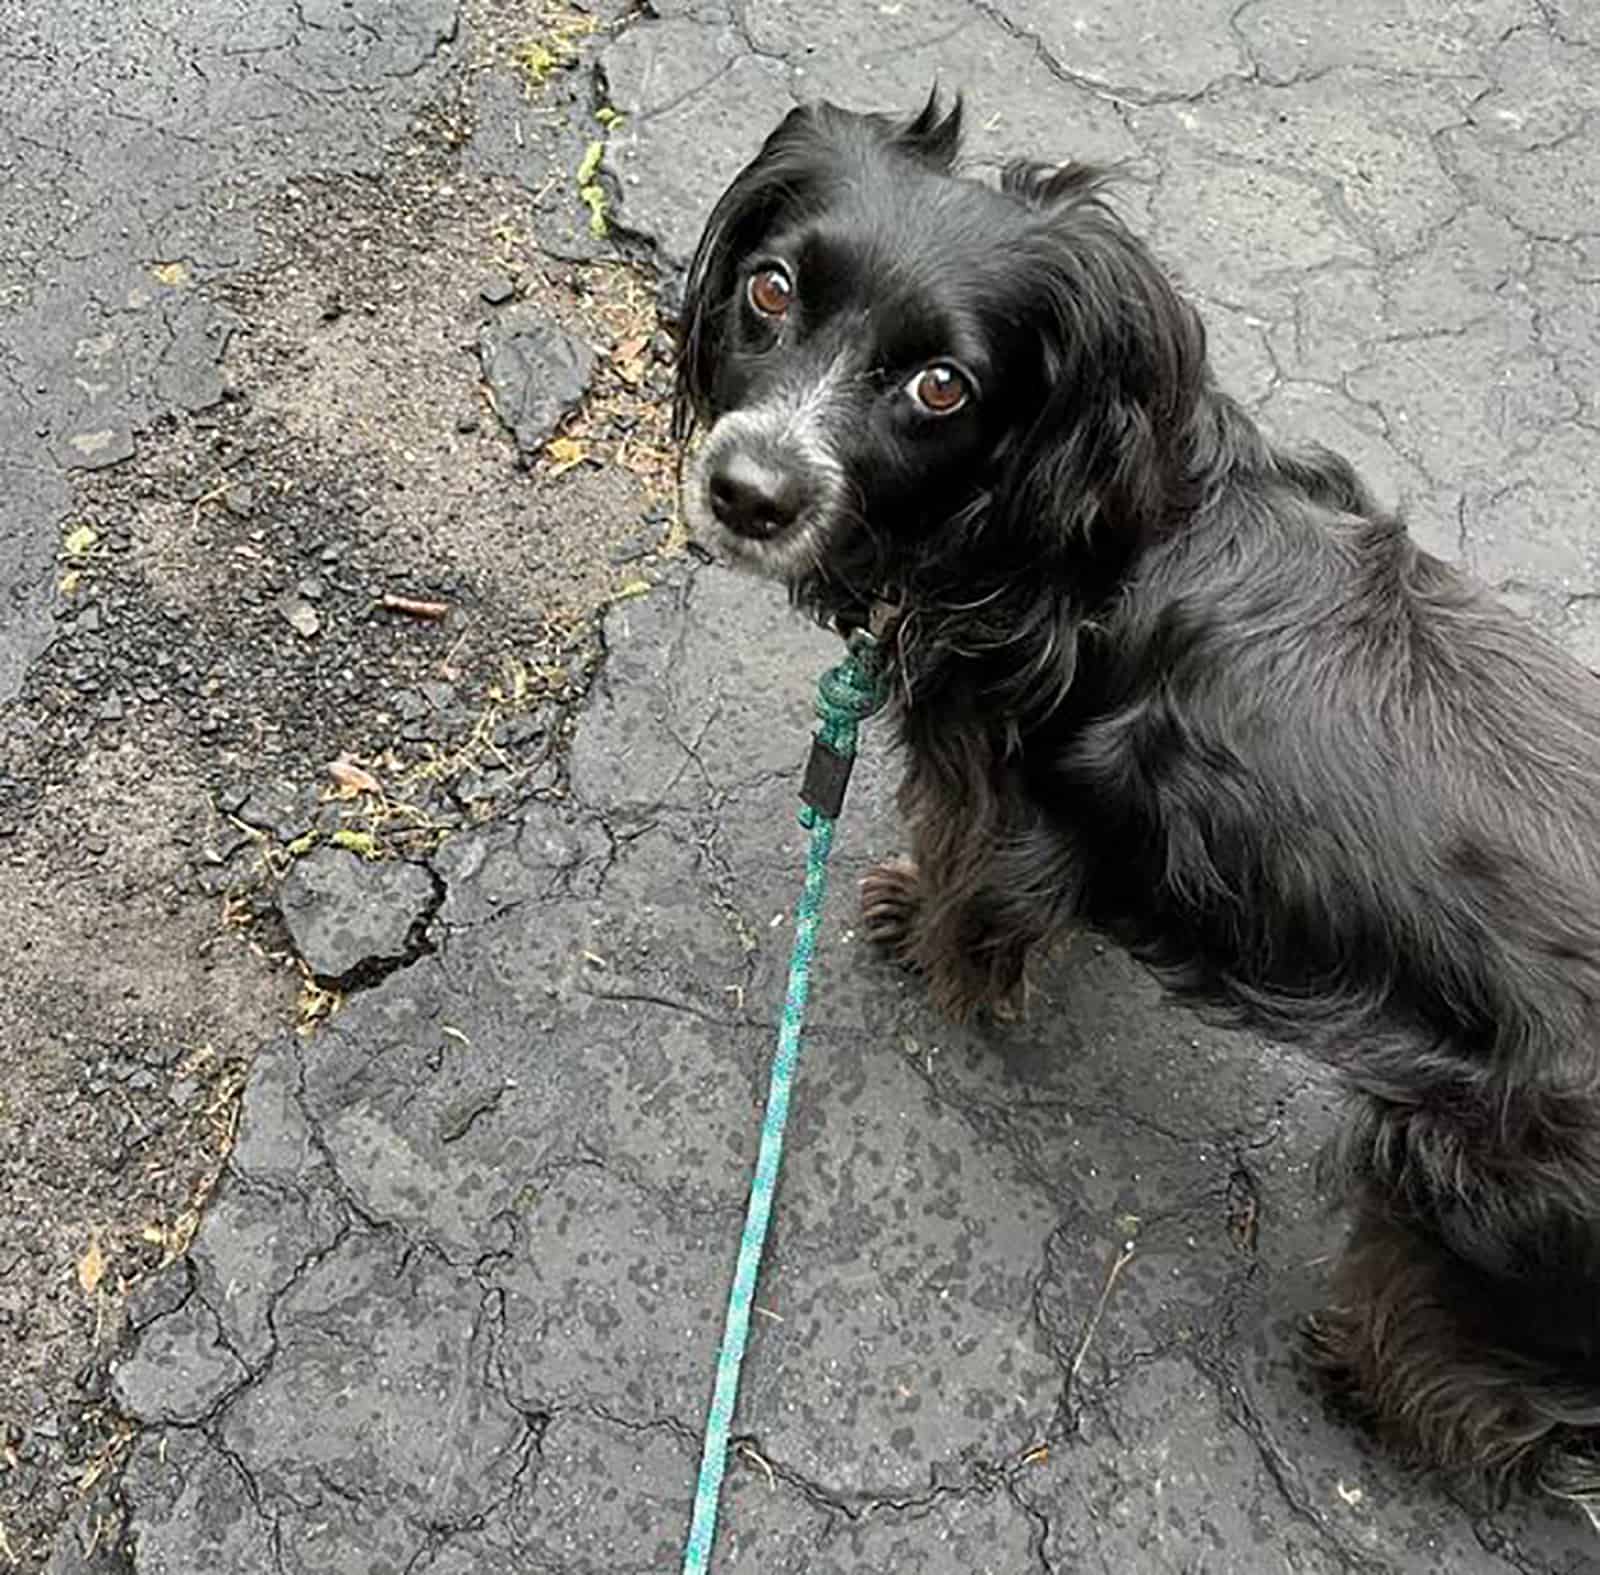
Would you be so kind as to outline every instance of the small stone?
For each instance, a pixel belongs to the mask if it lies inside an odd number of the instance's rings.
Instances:
[[[80,614],[77,620],[76,627],[81,633],[92,634],[99,632],[101,624],[101,616],[98,604],[90,603]]]
[[[587,390],[594,367],[593,351],[526,303],[520,303],[482,327],[478,355],[493,392],[495,409],[517,440],[519,461],[525,465],[538,455],[566,415],[578,406]]]
[[[515,286],[511,279],[503,275],[493,275],[480,288],[480,297],[489,304],[496,306],[503,305],[515,296]]]
[[[317,635],[321,627],[321,619],[315,608],[308,602],[295,598],[286,598],[277,605],[279,613],[299,635],[308,639]]]
[[[124,719],[125,711],[124,704],[119,696],[112,694],[103,700],[97,710],[97,716],[101,721],[116,722]]]
[[[461,434],[469,434],[479,430],[480,422],[478,415],[471,411],[464,411],[456,418],[455,427],[456,431]]]
[[[253,510],[254,498],[253,490],[249,485],[240,484],[226,488],[224,495],[224,502],[228,512],[237,518],[247,518]]]
[[[428,873],[417,865],[391,860],[371,862],[343,849],[323,846],[296,860],[278,895],[279,909],[298,953],[316,977],[337,980],[364,966],[403,962],[410,956],[413,932],[434,901],[434,884]]]
[[[320,601],[326,593],[326,585],[324,581],[313,576],[300,579],[297,583],[296,588],[298,595],[306,601],[313,602]]]
[[[470,805],[491,795],[493,790],[488,784],[482,774],[474,770],[469,769],[464,771],[457,777],[452,785],[452,791],[457,800],[463,805]]]
[[[551,719],[543,710],[512,716],[497,726],[494,737],[497,745],[507,749],[517,749],[533,743],[543,738],[549,729]]]
[[[391,698],[391,704],[403,721],[418,721],[427,715],[430,709],[429,702],[425,696],[415,689],[404,689],[394,693]]]
[[[269,831],[282,842],[288,843],[305,831],[311,820],[311,811],[290,783],[280,781],[265,784],[254,790],[232,813],[247,826]]]
[[[72,435],[66,441],[62,462],[70,468],[98,469],[117,464],[133,456],[135,449],[131,430],[124,428],[104,428]]]

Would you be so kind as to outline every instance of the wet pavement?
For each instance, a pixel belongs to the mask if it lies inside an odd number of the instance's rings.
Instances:
[[[1597,668],[1600,652],[1600,26],[1576,0],[1312,4],[911,0],[865,5],[664,0],[587,26],[435,0],[173,9],[121,31],[97,7],[47,15],[0,45],[0,166],[14,223],[0,254],[0,694],[22,693],[10,740],[34,714],[27,684],[61,640],[62,539],[96,474],[136,462],[161,424],[261,393],[248,341],[265,243],[243,198],[329,168],[377,179],[406,129],[451,106],[442,180],[507,171],[525,198],[561,187],[534,240],[548,268],[586,266],[612,248],[669,300],[709,203],[797,96],[909,109],[935,77],[968,93],[973,158],[1078,157],[1121,164],[1120,204],[1205,311],[1221,376],[1271,429],[1347,451],[1429,547],[1466,564]],[[560,766],[397,863],[346,840],[298,857],[278,895],[292,941],[344,1004],[309,1034],[261,1019],[231,1153],[185,1255],[135,1282],[109,1396],[134,1427],[109,1496],[67,1521],[53,1575],[516,1575],[676,1570],[756,1135],[804,848],[793,811],[815,677],[834,650],[766,588],[645,544],[648,571],[605,614],[597,674],[560,738]],[[1500,1508],[1396,1468],[1318,1391],[1294,1349],[1340,1227],[1318,1211],[1312,1165],[1338,1103],[1327,1077],[1272,1045],[1204,1027],[1092,934],[1075,935],[1043,969],[1026,1023],[957,1031],[852,933],[855,877],[896,845],[892,763],[872,729],[841,831],[783,1177],[744,1380],[716,1568],[769,1572],[1564,1572],[1600,1570],[1594,1534],[1566,1513],[1522,1499]],[[485,375],[529,467],[598,373],[586,343],[512,302],[486,260],[465,279],[455,369],[413,396],[462,442]],[[421,513],[447,508],[452,460],[415,457]],[[269,785],[243,740],[227,760],[236,811]],[[275,591],[335,628],[338,594],[307,594],[305,570]],[[538,42],[567,108],[539,119],[540,72]],[[381,333],[343,349],[347,364],[394,353]]]

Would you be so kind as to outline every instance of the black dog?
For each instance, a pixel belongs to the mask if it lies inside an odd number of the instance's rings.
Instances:
[[[908,124],[821,107],[791,113],[715,208],[690,271],[677,414],[678,435],[710,425],[690,486],[690,510],[740,561],[783,578],[808,611],[844,623],[885,619],[908,771],[901,792],[914,858],[881,866],[865,883],[864,914],[874,937],[925,971],[939,1004],[957,1016],[1015,995],[1028,951],[1070,921],[1086,921],[1117,937],[1179,988],[1329,1059],[1349,1079],[1353,1113],[1334,1160],[1354,1221],[1317,1348],[1412,1457],[1505,1480],[1522,1473],[1589,1507],[1600,1500],[1600,685],[1442,562],[1417,549],[1340,457],[1279,451],[1211,380],[1201,325],[1079,167],[1012,166],[995,189],[951,174],[960,119],[932,102]]]

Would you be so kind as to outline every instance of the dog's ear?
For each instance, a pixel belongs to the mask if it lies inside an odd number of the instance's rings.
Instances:
[[[759,153],[735,178],[715,206],[705,226],[688,269],[681,312],[672,426],[674,439],[686,441],[709,398],[715,368],[722,352],[726,329],[725,316],[733,301],[733,276],[742,259],[772,225],[785,205],[798,198],[814,161],[804,155],[815,128],[815,111],[803,106],[790,111],[765,141]]]
[[[1109,562],[1135,546],[1137,535],[1166,514],[1184,461],[1185,431],[1206,385],[1205,339],[1199,317],[1178,295],[1145,247],[1101,199],[1104,174],[1090,167],[1016,164],[1004,171],[1001,188],[1032,211],[1037,221],[1016,262],[1029,273],[1028,296],[1036,311],[1045,393],[1034,418],[1007,458],[994,498],[994,514],[1017,545],[1049,548],[1041,532],[1080,556],[1084,545]]]
[[[943,172],[950,170],[959,152],[964,108],[962,95],[957,92],[948,110],[943,109],[939,86],[935,83],[926,102],[916,116],[896,129],[892,137],[894,143],[933,169]]]

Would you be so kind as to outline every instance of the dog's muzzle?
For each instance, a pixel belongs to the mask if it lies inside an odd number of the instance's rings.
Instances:
[[[686,502],[692,527],[712,526],[732,556],[765,573],[786,579],[811,567],[840,515],[846,493],[845,473],[835,449],[831,426],[840,418],[837,402],[846,367],[840,358],[811,381],[791,384],[748,406],[728,411],[716,420],[694,465]]]
[[[706,496],[712,515],[722,527],[736,536],[760,543],[770,540],[792,527],[813,501],[813,490],[798,469],[745,444],[723,444],[721,453],[710,456],[705,478]]]

